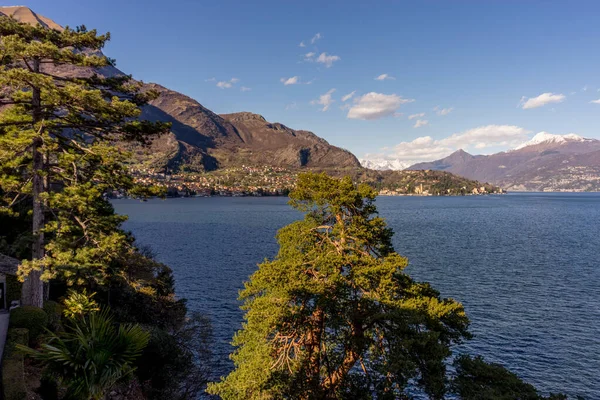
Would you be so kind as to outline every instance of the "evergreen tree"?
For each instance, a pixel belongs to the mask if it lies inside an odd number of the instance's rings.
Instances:
[[[291,195],[290,206],[305,213],[305,219],[291,224],[278,231],[279,252],[274,260],[264,262],[245,285],[241,295],[246,313],[243,328],[234,338],[235,352],[231,355],[236,368],[219,383],[213,384],[207,390],[226,399],[385,399],[409,398],[408,391],[418,390],[435,399],[443,398],[447,384],[445,361],[451,355],[450,346],[468,337],[468,320],[461,304],[451,299],[444,299],[428,284],[414,281],[403,271],[409,261],[394,251],[391,242],[392,232],[378,215],[374,203],[376,192],[367,185],[355,185],[350,178],[336,179],[323,174],[301,174]]]
[[[22,263],[18,272],[24,280],[23,303],[40,307],[44,298],[42,281],[59,276],[73,284],[103,280],[110,271],[111,260],[127,248],[130,239],[117,228],[124,218],[114,215],[111,205],[101,197],[108,189],[139,191],[124,166],[125,157],[114,144],[120,141],[135,141],[146,142],[149,135],[164,132],[168,125],[138,120],[140,108],[157,94],[142,90],[142,84],[121,73],[101,75],[97,71],[114,65],[114,61],[107,58],[100,51],[111,36],[84,28],[55,30],[23,24],[4,16],[0,18],[0,153],[0,195],[3,201],[1,211],[13,212],[22,201],[32,204],[33,236],[31,260]]]
[[[454,365],[456,369],[456,374],[451,383],[451,391],[463,400],[566,400],[567,396],[563,394],[550,394],[548,397],[541,395],[535,387],[523,381],[515,374],[499,364],[486,362],[482,357],[472,357],[464,354],[458,356],[454,361]]]

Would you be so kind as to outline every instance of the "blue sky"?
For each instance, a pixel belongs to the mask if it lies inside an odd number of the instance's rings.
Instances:
[[[138,79],[158,83],[188,95],[217,113],[252,111],[296,129],[311,130],[336,145],[352,150],[357,156],[418,161],[439,156],[461,147],[473,153],[488,153],[510,148],[541,131],[557,134],[575,133],[585,137],[600,138],[600,105],[591,102],[600,99],[600,1],[492,1],[294,1],[208,1],[174,0],[121,1],[31,0],[25,5],[65,26],[84,24],[101,32],[110,31],[113,38],[104,53],[117,59],[117,67]],[[285,85],[281,80],[295,77],[298,83]],[[354,91],[354,96],[345,102],[341,98]],[[389,78],[376,80],[385,73]]]

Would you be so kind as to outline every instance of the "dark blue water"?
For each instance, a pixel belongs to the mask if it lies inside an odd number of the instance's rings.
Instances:
[[[600,399],[600,213],[600,194],[512,194],[505,196],[473,197],[381,197],[377,202],[381,214],[396,233],[394,243],[397,251],[410,259],[409,273],[417,279],[429,281],[446,296],[453,297],[464,304],[471,320],[475,338],[464,346],[465,350],[503,364],[545,392],[561,391],[591,399]],[[187,199],[152,200],[144,203],[131,200],[114,201],[117,212],[131,216],[125,227],[132,231],[141,244],[150,245],[158,254],[159,260],[173,267],[179,296],[188,298],[191,309],[211,315],[218,342],[215,351],[219,359],[218,369],[225,371],[232,366],[227,358],[231,337],[240,326],[242,316],[236,296],[243,283],[265,257],[271,257],[278,251],[274,236],[278,228],[300,217],[288,207],[284,198],[191,198]]]

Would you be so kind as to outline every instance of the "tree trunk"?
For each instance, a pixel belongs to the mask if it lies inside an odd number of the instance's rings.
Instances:
[[[50,184],[49,181],[49,174],[48,176],[50,158],[49,151],[44,156],[44,170],[46,173],[43,179],[43,191],[47,194],[49,191]],[[49,300],[50,294],[50,282],[46,281],[47,282],[43,282],[43,301],[45,302]],[[43,213],[46,209],[47,204],[46,200],[43,200],[42,209]]]
[[[360,358],[360,354],[365,349],[357,342],[362,342],[364,333],[364,328],[359,320],[352,321],[352,336],[349,343],[349,349],[340,366],[323,381],[323,386],[326,392],[334,394],[340,383],[344,380]]]
[[[44,218],[42,200],[39,198],[43,190],[43,178],[40,173],[43,168],[43,158],[39,148],[41,142],[41,138],[36,138],[32,146],[33,168],[33,221],[32,229],[34,238],[32,249],[32,260],[40,259],[44,257],[44,236],[42,230],[44,226]],[[41,280],[41,270],[33,270],[27,277],[23,285],[22,292],[22,301],[24,305],[28,305],[42,307],[43,303],[43,284]]]
[[[42,230],[44,227],[44,213],[43,202],[41,195],[44,191],[44,178],[42,172],[45,167],[43,153],[39,150],[43,144],[42,133],[42,129],[39,125],[42,111],[41,104],[41,90],[36,87],[32,87],[32,111],[33,129],[38,130],[38,136],[34,139],[32,147],[33,173],[32,187],[33,205],[33,222],[32,229],[34,237],[34,241],[32,247],[32,260],[42,259],[44,256],[44,236]],[[32,270],[24,281],[22,292],[22,301],[24,305],[29,305],[39,307],[43,307],[44,290],[41,278],[42,270]],[[34,72],[39,72],[39,60],[34,60],[33,65]]]
[[[313,397],[316,397],[320,390],[319,383],[321,379],[320,375],[321,371],[321,338],[323,330],[324,320],[324,312],[321,308],[317,308],[313,313],[310,327],[307,333],[304,345],[307,351],[308,362],[306,366],[306,385],[311,389],[310,391]]]

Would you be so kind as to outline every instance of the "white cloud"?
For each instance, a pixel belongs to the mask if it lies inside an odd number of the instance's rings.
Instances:
[[[423,137],[419,137],[410,142],[401,142],[393,148],[391,155],[396,159],[408,161],[431,161],[445,156],[451,153],[454,150],[439,143],[430,136],[425,136]]]
[[[244,92],[251,91],[251,88],[243,86],[240,89],[240,91]]]
[[[290,85],[298,84],[300,80],[300,77],[298,76],[292,76],[294,77],[286,78],[281,78],[280,80],[285,86]]]
[[[345,95],[341,98],[342,102],[345,102],[350,99],[355,95],[356,91],[352,91],[352,92]]]
[[[521,142],[530,132],[523,128],[512,125],[488,125],[479,127],[456,134],[450,136],[441,140],[441,143],[459,148],[463,148],[471,146],[478,146],[479,149],[488,147],[499,146],[513,146]]]
[[[329,55],[325,52],[321,53],[317,58],[315,52],[309,52],[303,55],[305,62],[315,62],[325,64],[326,67],[329,68],[333,65],[333,63],[342,59],[336,55]]]
[[[589,102],[595,104],[600,104],[600,99],[591,101]]]
[[[547,104],[554,103],[559,103],[563,101],[566,96],[562,94],[556,94],[547,92],[533,98],[527,98],[523,96],[521,100],[520,105],[522,105],[522,109],[531,109],[541,107]]]
[[[211,82],[216,81],[216,78],[212,77],[213,78],[205,79],[205,82]]]
[[[394,115],[402,104],[408,103],[414,101],[413,99],[406,99],[394,94],[387,95],[380,93],[370,92],[354,100],[354,104],[347,114],[347,118],[354,119],[373,120],[388,116]]]
[[[391,76],[387,74],[382,74],[375,78],[375,80],[383,81],[386,80],[395,80],[396,78]]]
[[[421,118],[425,116],[425,113],[416,113],[418,114],[413,114],[408,116],[408,119],[411,120],[417,118]]]
[[[437,106],[433,109],[435,110],[437,115],[443,116],[447,115],[453,111],[453,107],[445,108],[441,108],[438,106]]]
[[[428,121],[426,120],[424,120],[418,119],[413,127],[416,128],[422,127],[428,125]]]
[[[305,54],[304,55],[304,61],[309,62],[314,62],[315,60],[314,58],[316,54],[315,52],[309,52]]]
[[[339,56],[335,55],[326,55],[328,54],[324,52],[319,55],[319,56],[316,60],[316,62],[325,64],[327,68],[331,67],[335,61],[339,61],[341,59]]]
[[[296,102],[293,102],[291,103],[287,105],[286,104],[285,110],[297,109],[298,107]]]
[[[307,85],[310,85],[317,79],[315,78],[314,78],[310,80],[304,83]]]
[[[303,42],[305,41],[301,41],[299,45],[299,47],[306,47],[305,43]]]
[[[584,92],[588,90],[588,86],[586,84],[582,89],[583,93]]]
[[[331,104],[336,101],[332,99],[332,94],[337,90],[335,89],[330,89],[329,91],[324,94],[320,96],[318,100],[312,100],[310,103],[314,105],[318,104],[323,106],[324,107],[320,110],[323,111],[327,111],[331,105]]]
[[[216,86],[222,89],[225,89],[232,88],[235,83],[239,82],[239,79],[237,78],[232,78],[228,81],[221,81],[217,82]]]
[[[460,149],[475,149],[480,151],[489,148],[503,146],[510,148],[515,146],[527,139],[530,131],[517,126],[505,125],[487,125],[454,134],[443,139],[434,139],[429,136],[422,136],[408,142],[402,142],[392,148],[382,149],[382,153],[365,156],[369,159],[377,159],[405,163],[411,165],[420,162],[431,161],[443,158]]]
[[[225,81],[221,81],[217,83],[216,86],[222,89],[231,88],[232,86],[233,85],[229,82]]]
[[[322,38],[322,35],[320,33],[316,33],[311,40],[311,44],[313,44],[317,41]]]

